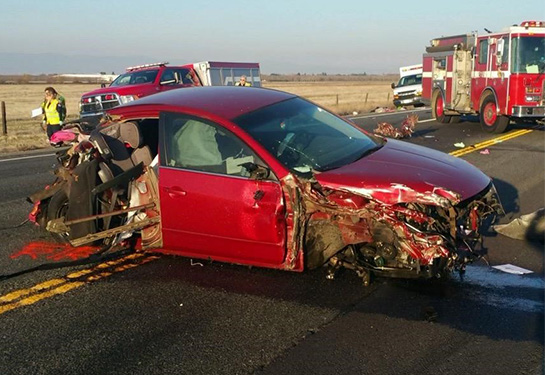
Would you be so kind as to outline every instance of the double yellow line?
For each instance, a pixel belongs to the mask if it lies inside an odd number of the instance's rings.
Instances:
[[[532,132],[532,129],[521,129],[523,130],[518,130],[510,132],[501,136],[473,145],[451,152],[449,154],[456,157],[459,157],[475,151],[501,143],[507,140],[515,138]]]
[[[49,280],[27,289],[16,290],[0,297],[0,314],[24,306],[28,306],[46,298],[65,293],[69,291],[80,287],[88,283],[93,282],[112,275],[112,274],[124,271],[152,261],[160,257],[142,253],[134,253],[118,259],[102,263],[94,267],[74,272],[63,277]]]

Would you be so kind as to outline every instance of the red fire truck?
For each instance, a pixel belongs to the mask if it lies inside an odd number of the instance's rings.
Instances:
[[[526,21],[518,25],[508,27],[504,31],[478,35],[476,33],[437,38],[432,40],[423,57],[422,99],[425,104],[431,105],[433,114],[437,121],[444,123],[458,122],[461,114],[478,114],[482,128],[487,132],[498,133],[504,132],[511,120],[519,121],[540,120],[545,118],[544,92],[545,88],[545,22],[535,21]]]

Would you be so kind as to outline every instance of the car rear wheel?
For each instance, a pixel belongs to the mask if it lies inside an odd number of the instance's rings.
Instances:
[[[485,132],[492,133],[503,133],[506,129],[509,124],[509,118],[498,113],[498,109],[496,101],[493,95],[486,96],[481,105],[480,112],[480,119],[481,127]]]
[[[60,190],[52,196],[47,207],[47,223],[51,220],[57,219],[66,216],[68,208],[69,201],[68,197],[64,191]],[[51,236],[58,242],[65,243],[69,241],[68,233],[58,233],[50,232]]]
[[[447,115],[445,115],[444,106],[443,96],[442,96],[441,92],[437,91],[434,95],[432,110],[433,110],[433,114],[437,122],[444,123],[449,123],[451,120],[451,116]]]

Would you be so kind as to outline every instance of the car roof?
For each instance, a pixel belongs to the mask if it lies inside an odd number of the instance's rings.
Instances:
[[[204,87],[191,87],[175,89],[145,97],[120,107],[115,108],[110,112],[122,112],[122,109],[137,106],[154,106],[152,105],[186,108],[205,112],[231,120],[241,115],[272,104],[292,98],[296,97],[296,95],[276,90],[253,87],[223,86],[206,86]]]

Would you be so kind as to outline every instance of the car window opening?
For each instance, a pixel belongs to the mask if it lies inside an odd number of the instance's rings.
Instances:
[[[250,172],[247,167],[249,164],[265,166],[264,162],[241,140],[231,132],[215,124],[205,122],[198,119],[171,114],[166,114],[165,132],[164,139],[165,157],[162,165],[205,172],[229,175],[229,176],[250,177]],[[271,174],[271,178],[276,179]]]

